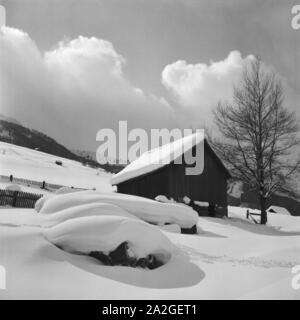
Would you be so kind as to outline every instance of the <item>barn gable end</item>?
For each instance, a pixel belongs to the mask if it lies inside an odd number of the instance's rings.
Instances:
[[[173,161],[155,170],[116,184],[119,192],[122,193],[137,195],[153,199],[159,195],[164,195],[178,201],[182,201],[183,197],[187,196],[194,201],[208,202],[212,206],[227,208],[227,180],[230,176],[228,171],[207,142],[205,139],[204,148],[204,171],[199,175],[186,175],[185,169],[190,166],[184,162],[181,164],[177,164]],[[195,152],[195,145],[190,152]]]

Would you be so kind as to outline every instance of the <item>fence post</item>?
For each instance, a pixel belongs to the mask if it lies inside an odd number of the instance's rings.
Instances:
[[[18,191],[14,191],[13,193],[13,197],[12,206],[15,207],[16,205],[18,195]]]
[[[247,209],[247,211],[246,218],[249,219],[249,209]]]

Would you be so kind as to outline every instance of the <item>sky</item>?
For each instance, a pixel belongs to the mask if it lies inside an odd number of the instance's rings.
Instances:
[[[230,100],[233,86],[238,83],[243,67],[255,55],[259,55],[267,67],[278,73],[284,85],[286,106],[300,117],[300,30],[294,30],[291,26],[293,1],[269,0],[148,0],[0,0],[0,5],[6,8],[6,22],[0,9],[0,25],[7,24],[0,32],[0,112],[15,118],[26,126],[40,130],[71,148],[95,150],[97,146],[96,133],[101,128],[117,129],[119,120],[128,120],[129,128],[165,128],[211,127],[213,109],[220,100]]]

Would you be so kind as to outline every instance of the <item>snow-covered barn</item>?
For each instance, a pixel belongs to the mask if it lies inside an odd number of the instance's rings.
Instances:
[[[139,158],[132,162],[120,172],[112,177],[111,183],[116,186],[119,193],[136,195],[154,199],[159,195],[164,195],[177,201],[181,202],[188,197],[191,201],[191,205],[200,213],[213,215],[217,212],[223,214],[227,214],[227,181],[230,177],[230,174],[222,162],[215,153],[207,141],[201,133],[195,133],[144,153]],[[202,161],[203,170],[201,174],[193,175],[186,174],[186,169],[193,167],[189,159],[200,155],[198,161]],[[205,209],[200,207],[196,203],[207,203],[210,205]],[[178,164],[179,157],[183,160]],[[202,149],[202,153],[197,151]]]

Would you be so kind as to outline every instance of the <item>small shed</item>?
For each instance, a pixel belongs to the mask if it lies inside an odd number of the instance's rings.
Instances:
[[[190,135],[149,151],[147,151],[117,174],[112,177],[111,184],[117,186],[117,192],[122,193],[141,196],[154,199],[159,195],[163,195],[173,199],[179,202],[186,202],[182,200],[187,197],[191,200],[190,205],[200,214],[213,216],[219,213],[222,215],[227,215],[227,180],[231,177],[230,174],[220,159],[209,144],[202,133],[195,133]],[[192,167],[191,162],[185,160],[198,155],[197,150],[201,146],[202,153],[197,160],[202,161],[203,170],[201,174],[191,175],[186,174],[186,169]],[[209,206],[201,207],[200,203],[208,203]],[[178,163],[179,155],[183,161]]]
[[[291,215],[289,211],[285,208],[284,207],[276,206],[273,205],[271,206],[267,209],[267,212],[271,213],[280,214],[287,215]]]

